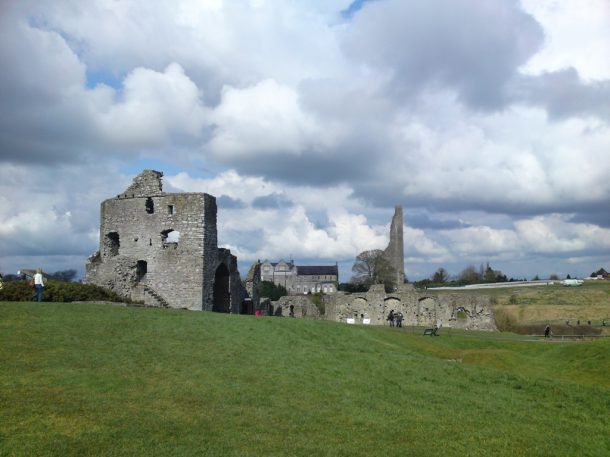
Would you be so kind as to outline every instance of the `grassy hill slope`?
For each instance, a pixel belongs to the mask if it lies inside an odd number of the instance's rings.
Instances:
[[[164,456],[416,456],[430,453],[446,456],[597,456],[610,454],[610,418],[610,339],[565,343],[493,339],[494,335],[453,331],[436,339],[386,327],[355,327],[329,322],[95,305],[0,303],[0,455],[111,456],[157,455]]]

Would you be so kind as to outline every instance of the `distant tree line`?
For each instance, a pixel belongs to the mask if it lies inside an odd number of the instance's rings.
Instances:
[[[352,268],[353,275],[349,283],[343,283],[339,284],[339,290],[347,292],[366,292],[372,284],[383,284],[387,292],[394,290],[399,285],[395,283],[396,274],[395,270],[387,259],[382,250],[369,250],[361,253],[357,256]],[[500,270],[493,269],[488,261],[485,265],[481,264],[478,268],[473,265],[466,266],[457,276],[451,276],[445,268],[439,267],[430,277],[413,283],[417,288],[448,286],[462,286],[472,284],[506,282],[516,281],[510,278]],[[408,283],[406,275],[403,282]]]
[[[472,284],[510,282],[515,281],[515,279],[509,278],[502,271],[492,268],[488,261],[485,265],[481,264],[478,268],[471,264],[465,268],[456,276],[452,277],[445,268],[441,267],[436,270],[430,277],[414,283],[415,287],[422,287],[462,286]]]
[[[44,273],[45,278],[59,281],[68,282],[72,282],[76,279],[77,271],[74,269],[70,269],[66,270],[62,270],[52,273]],[[17,281],[25,279],[23,275],[9,274],[5,274],[2,279],[7,282],[13,281]]]
[[[598,277],[607,278],[609,277],[609,273],[603,268],[601,268],[597,271],[595,271],[591,273],[590,277]]]

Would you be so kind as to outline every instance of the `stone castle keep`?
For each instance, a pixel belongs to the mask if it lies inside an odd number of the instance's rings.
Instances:
[[[135,178],[131,186],[123,193],[102,203],[100,218],[100,250],[90,257],[86,267],[85,282],[102,286],[134,301],[153,306],[225,312],[238,312],[246,295],[237,267],[237,259],[228,250],[217,247],[217,209],[215,197],[204,193],[167,193],[162,191],[162,172],[146,170]]]

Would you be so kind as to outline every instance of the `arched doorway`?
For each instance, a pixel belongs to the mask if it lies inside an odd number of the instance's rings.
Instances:
[[[215,276],[213,290],[213,307],[212,311],[229,313],[230,309],[230,278],[229,271],[224,264],[220,264],[216,271]]]
[[[136,282],[141,282],[147,273],[147,262],[143,260],[138,260],[136,266]]]

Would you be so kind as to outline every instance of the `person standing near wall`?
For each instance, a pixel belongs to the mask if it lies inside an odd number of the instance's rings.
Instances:
[[[391,310],[388,315],[387,320],[389,321],[390,325],[390,327],[394,327],[394,323],[395,317],[394,310]]]
[[[42,296],[44,285],[44,277],[43,277],[41,268],[38,268],[36,273],[34,274],[33,278],[37,301],[40,302],[42,301]]]

